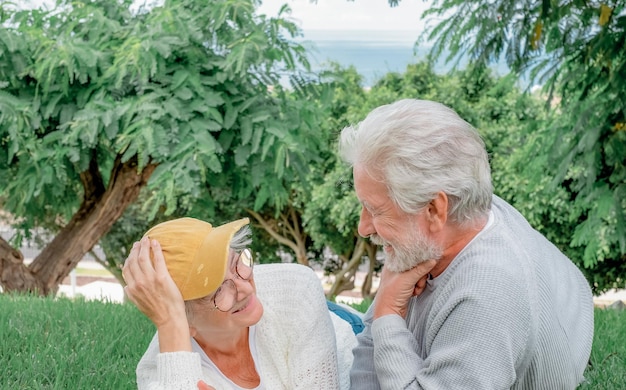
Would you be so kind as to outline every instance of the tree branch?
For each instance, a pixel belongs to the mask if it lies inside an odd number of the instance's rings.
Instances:
[[[85,202],[94,201],[100,198],[105,193],[105,188],[97,160],[97,153],[95,149],[91,151],[91,157],[88,169],[80,173],[80,179],[83,186],[84,193],[83,197]],[[115,163],[116,167],[119,163],[120,156],[118,156]]]
[[[294,253],[297,253],[297,245],[285,237],[281,235],[273,229],[269,223],[258,213],[250,209],[245,209],[249,214],[253,216],[253,217],[270,236],[276,240],[281,244],[285,245],[292,249]]]

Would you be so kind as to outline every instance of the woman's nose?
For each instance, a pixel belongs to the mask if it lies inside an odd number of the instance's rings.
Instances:
[[[248,279],[243,279],[237,275],[237,276],[232,279],[236,286],[237,290],[237,299],[239,300],[246,297],[251,293],[254,291],[253,287],[251,282],[252,278]]]

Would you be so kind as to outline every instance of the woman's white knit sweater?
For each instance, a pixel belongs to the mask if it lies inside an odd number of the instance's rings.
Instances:
[[[352,349],[356,344],[356,339],[350,325],[328,311],[320,280],[310,268],[295,264],[268,264],[255,266],[254,277],[258,296],[264,307],[264,313],[256,328],[255,336],[257,356],[256,367],[266,390],[312,390],[349,389],[349,371],[353,360]],[[197,390],[197,381],[202,380],[219,390],[233,388],[232,384],[202,365],[200,353],[182,352],[160,353],[156,334],[136,369],[138,389]]]

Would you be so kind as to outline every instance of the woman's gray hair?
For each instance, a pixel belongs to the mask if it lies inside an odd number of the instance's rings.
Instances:
[[[250,225],[245,225],[236,232],[231,240],[229,245],[230,249],[238,252],[248,248],[252,242]],[[209,295],[201,298],[185,301],[185,310],[188,321],[190,325],[194,315],[194,307],[199,306],[204,306],[210,303],[208,298],[213,294]]]
[[[235,251],[241,251],[249,247],[252,242],[251,231],[249,225],[245,225],[234,234],[230,242],[229,247]]]
[[[485,144],[476,130],[452,109],[440,103],[424,100],[407,99],[376,108],[356,127],[347,127],[342,130],[339,142],[339,152],[343,159],[352,166],[359,165],[372,175],[381,174],[388,189],[390,198],[405,212],[415,213],[428,204],[441,190],[449,197],[449,219],[461,225],[469,224],[478,217],[485,216],[491,206],[492,188],[490,169]]]

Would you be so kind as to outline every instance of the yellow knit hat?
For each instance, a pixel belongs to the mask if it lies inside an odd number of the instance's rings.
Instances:
[[[197,219],[185,217],[164,222],[153,227],[144,234],[151,239],[156,239],[161,246],[168,271],[179,289],[185,301],[205,297],[217,289],[223,282],[228,264],[229,246],[234,234],[249,223],[249,219],[245,218],[222,225],[218,227],[214,227],[209,223]]]

